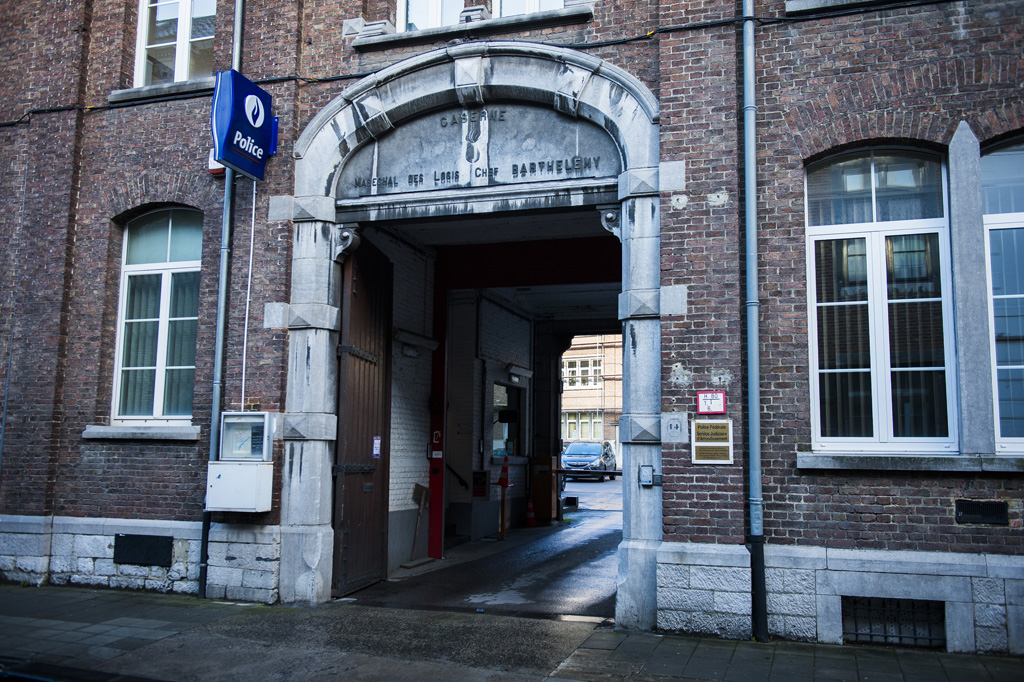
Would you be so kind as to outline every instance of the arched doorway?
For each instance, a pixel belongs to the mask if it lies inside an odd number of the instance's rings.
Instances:
[[[620,546],[616,621],[622,628],[651,629],[656,621],[656,553],[661,537],[661,488],[640,486],[634,474],[642,464],[660,469],[660,234],[658,180],[659,147],[657,102],[643,84],[623,71],[590,56],[564,48],[517,42],[478,42],[449,47],[407,59],[357,83],[325,107],[309,124],[294,146],[296,186],[290,212],[295,227],[285,437],[289,441],[283,482],[281,597],[283,601],[323,601],[328,598],[335,543],[329,515],[333,452],[337,434],[337,371],[323,369],[334,364],[343,305],[338,284],[339,263],[358,241],[359,226],[399,220],[419,239],[444,216],[524,215],[585,207],[600,211],[601,224],[622,241],[622,280],[616,308],[624,336],[622,454],[625,475],[623,541]],[[525,230],[522,241],[529,239],[529,220],[509,229]]]

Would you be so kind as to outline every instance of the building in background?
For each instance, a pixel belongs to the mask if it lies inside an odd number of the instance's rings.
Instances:
[[[600,416],[604,429],[617,421],[625,490],[615,623],[620,628],[840,643],[862,640],[1024,654],[1024,367],[1021,262],[1024,258],[1024,1],[718,0],[399,0],[238,2],[243,26],[234,39],[235,0],[25,0],[4,5],[0,93],[0,572],[6,580],[161,590],[267,602],[322,602],[380,580],[409,557],[442,556],[446,543],[495,533],[503,501],[514,523],[533,501],[539,520],[553,513],[553,465],[562,445],[562,414],[576,388],[562,388],[562,356],[576,336],[621,334],[621,414]],[[278,120],[277,149],[259,182],[210,164],[213,75],[232,66],[272,96],[272,111],[247,107],[250,122]]]
[[[561,362],[562,409],[561,418],[561,436],[564,443],[576,440],[593,441],[608,441],[612,443],[617,454],[620,450],[618,431],[622,400],[622,348],[621,335],[615,334],[576,336],[570,348],[563,354]]]

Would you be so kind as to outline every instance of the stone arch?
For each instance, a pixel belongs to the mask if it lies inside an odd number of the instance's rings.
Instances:
[[[986,102],[984,92],[1003,93],[1016,88],[1014,76],[1022,66],[1018,55],[996,55],[989,57],[963,57],[919,64],[906,69],[873,73],[862,78],[853,79],[821,96],[786,111],[784,117],[792,132],[802,158],[811,158],[856,141],[874,139],[896,139],[920,140],[943,146],[948,144],[961,120],[967,119],[984,140],[1020,126],[1024,113],[1019,99]],[[934,93],[928,92],[928,85],[946,83],[949,103],[942,113],[934,111]]]
[[[640,81],[618,68],[585,54],[564,48],[517,42],[480,42],[447,47],[404,60],[358,82],[328,104],[307,126],[294,146],[296,209],[324,208],[323,199],[333,200],[338,171],[358,148],[416,116],[445,107],[482,105],[494,101],[515,101],[549,107],[567,115],[591,121],[609,133],[622,152],[624,172],[657,169],[659,148],[657,100]]]
[[[660,471],[661,351],[660,299],[659,120],[657,100],[638,79],[598,58],[565,48],[521,42],[467,42],[408,58],[354,84],[315,115],[294,146],[295,186],[288,216],[295,226],[292,299],[289,305],[289,372],[284,434],[289,441],[282,498],[282,537],[281,600],[286,601],[325,601],[329,596],[330,526],[322,512],[324,490],[330,490],[330,452],[336,433],[336,376],[312,376],[309,357],[329,364],[333,355],[329,336],[337,329],[338,313],[333,297],[335,262],[356,241],[352,230],[336,223],[337,185],[341,171],[359,149],[404,124],[435,110],[458,107],[478,107],[498,101],[544,107],[597,125],[615,142],[622,162],[616,188],[621,210],[605,212],[604,225],[622,240],[623,278],[618,310],[624,333],[622,438],[624,470],[650,464]],[[640,488],[634,476],[626,476],[623,541],[620,546],[616,623],[625,628],[652,629],[656,624],[656,553],[661,541],[661,488]]]
[[[123,182],[112,186],[105,192],[106,214],[119,223],[124,223],[139,213],[159,207],[176,205],[192,208],[206,212],[209,207],[218,205],[218,195],[222,187],[204,174],[200,175],[193,172],[170,172],[150,171],[128,178]]]

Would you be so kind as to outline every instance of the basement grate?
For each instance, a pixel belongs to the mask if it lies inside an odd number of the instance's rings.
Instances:
[[[904,646],[946,649],[945,618],[945,602],[920,600],[843,596],[842,601],[843,643],[879,643]]]
[[[1009,525],[1008,503],[1004,501],[981,501],[958,499],[955,503],[955,514],[957,523],[1004,525]]]

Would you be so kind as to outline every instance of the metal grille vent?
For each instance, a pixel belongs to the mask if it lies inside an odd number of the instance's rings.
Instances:
[[[996,501],[980,501],[957,499],[955,503],[955,514],[957,523],[989,524],[996,525],[1009,525],[1008,508],[1008,503]]]
[[[842,601],[843,633],[844,643],[880,643],[896,645],[945,649],[946,644],[944,620],[945,610],[943,602],[934,601],[843,596]]]

